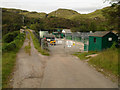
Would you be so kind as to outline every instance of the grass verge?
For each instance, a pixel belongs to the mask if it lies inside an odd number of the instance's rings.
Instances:
[[[26,36],[30,41],[30,35],[29,32]]]
[[[101,72],[106,76],[107,76],[113,81],[117,81],[118,77],[120,77],[119,74],[120,76],[120,69],[119,71],[120,66],[120,62],[118,60],[118,55],[119,57],[118,50],[120,53],[120,49],[114,48],[115,49],[110,48],[110,49],[105,50],[101,52],[88,52],[80,53],[78,52],[74,54],[74,55],[78,57],[82,60],[90,59],[88,61],[89,64],[96,68],[97,71]],[[86,57],[87,55],[96,54],[94,53],[98,53],[98,55],[94,57]]]
[[[93,51],[89,51],[91,52],[84,52],[80,53],[82,52],[77,52],[72,55],[74,55],[78,57],[82,60],[85,60],[90,58],[91,57],[86,57],[86,56],[98,53],[99,52]]]
[[[46,50],[44,50],[42,49],[38,40],[35,36],[31,31],[29,31],[31,35],[33,42],[34,46],[38,51],[39,52],[43,55],[49,56],[50,55],[48,51]]]
[[[8,43],[7,45],[2,47],[3,48],[2,57],[2,88],[9,88],[9,84],[8,84],[10,80],[11,76],[11,74],[13,71],[15,65],[16,59],[16,57],[17,53],[23,44],[25,37],[25,35],[23,34],[19,34],[15,39],[15,40],[11,42],[13,44]]]
[[[26,53],[29,53],[27,54],[31,55],[31,46],[29,41],[27,47],[26,45],[24,49]]]
[[[101,52],[98,56],[91,58],[88,62],[98,69],[103,69],[104,71],[109,73],[110,74],[117,76],[119,75],[118,72],[118,67],[120,68],[120,66],[118,66],[118,54],[118,49],[108,49],[106,50]]]

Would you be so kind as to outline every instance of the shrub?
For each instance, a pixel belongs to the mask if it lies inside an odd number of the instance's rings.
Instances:
[[[24,34],[20,34],[14,39],[15,40],[9,43],[3,43],[3,48],[2,46],[3,51],[2,56],[2,88],[7,88],[10,86],[8,84],[10,80],[10,77],[9,77],[13,71],[13,69],[15,65],[16,59],[16,55],[18,51],[21,47],[23,44],[25,37],[25,35]]]
[[[13,41],[16,36],[17,38],[17,36],[19,33],[19,31],[14,31],[14,32],[6,34],[3,38],[3,42],[5,43],[9,43]]]
[[[4,43],[2,48],[3,52],[7,51],[11,51],[18,50],[16,49],[20,47],[20,46],[19,42],[20,44],[24,39],[25,38],[24,34],[20,34],[14,39],[15,40],[9,43]]]
[[[116,47],[117,43],[115,42],[114,41],[111,47],[111,49],[116,49]]]

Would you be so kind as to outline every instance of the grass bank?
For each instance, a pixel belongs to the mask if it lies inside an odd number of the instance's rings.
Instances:
[[[25,37],[25,35],[23,34],[18,34],[16,38],[15,36],[15,39],[9,43],[3,44],[2,51],[3,51],[2,54],[2,88],[7,88],[10,86],[8,84],[10,79],[12,75],[11,74],[13,71],[15,65],[16,59],[16,55],[19,50],[23,44]]]
[[[31,47],[30,42],[28,42],[28,46],[27,44],[24,49],[26,53],[29,53],[27,54],[31,55]]]
[[[101,52],[98,56],[91,58],[88,62],[98,69],[100,70],[101,68],[104,74],[104,72],[117,76],[119,76],[118,71],[118,49],[116,48],[114,49],[108,49],[104,51]],[[120,69],[120,66],[119,67]]]
[[[38,40],[35,36],[31,31],[28,31],[32,34],[31,35],[33,42],[34,46],[38,51],[39,52],[43,55],[49,56],[50,55],[48,51],[46,50],[44,50],[42,49]]]
[[[28,45],[26,45],[24,49],[26,53],[29,53],[27,54],[31,55],[31,46],[30,37],[30,33],[29,33],[25,36],[27,37],[29,41],[28,40]]]
[[[89,52],[77,52],[72,55],[74,55],[78,57],[82,60],[85,60],[90,58],[92,57],[86,57],[86,56],[98,53],[99,52],[91,51]]]
[[[74,54],[74,55],[78,57],[82,60],[90,59],[88,61],[88,63],[94,67],[100,72],[101,72],[107,76],[108,76],[114,81],[118,80],[117,79],[118,76],[119,78],[120,72],[118,69],[120,68],[120,65],[117,64],[119,64],[118,59],[118,55],[119,57],[118,52],[120,52],[120,49],[114,48],[115,49],[111,48],[100,52],[89,52],[80,53],[78,52]],[[97,53],[98,55],[94,57],[86,57],[87,55],[96,54]]]

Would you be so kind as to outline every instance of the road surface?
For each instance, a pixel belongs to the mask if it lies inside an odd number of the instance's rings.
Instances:
[[[24,48],[26,44],[27,44],[29,40],[26,37],[26,39],[23,46],[19,52],[17,57],[16,68],[15,72],[14,73],[12,86],[14,87],[12,88],[114,88],[118,86],[116,85],[118,84],[114,83],[108,79],[102,74],[98,72],[87,64],[88,63],[83,62],[76,57],[71,55],[71,53],[72,53],[79,49],[74,50],[75,47],[67,47],[65,44],[64,40],[63,39],[63,43],[55,46],[49,46],[50,51],[51,55],[49,56],[43,56],[36,51],[38,50],[35,49],[31,39],[30,38],[31,44],[31,53],[30,57],[29,54],[25,53]]]

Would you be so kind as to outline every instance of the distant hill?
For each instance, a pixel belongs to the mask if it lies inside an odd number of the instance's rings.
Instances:
[[[57,10],[52,12],[48,14],[48,17],[52,17],[50,16],[63,18],[69,19],[69,18],[77,15],[81,15],[76,11],[68,9],[59,9]]]
[[[92,19],[97,17],[100,18],[104,19],[104,16],[102,14],[102,10],[105,9],[105,8],[97,10],[91,13],[87,14],[81,14],[76,11],[69,9],[61,9],[61,8],[48,14],[44,13],[45,12],[41,13],[35,12],[30,12],[26,10],[14,9],[8,9],[4,8],[4,10],[6,10],[10,12],[19,13],[24,15],[28,17],[37,18],[53,17],[55,17],[64,18],[72,20],[84,18],[91,18]],[[107,6],[106,8],[108,8]]]
[[[46,13],[42,13],[32,12],[23,12],[20,14],[22,14],[28,17],[33,18],[45,18],[47,14]]]
[[[32,18],[45,18],[47,14],[45,13],[31,12],[30,12],[26,10],[17,9],[13,9],[3,8],[2,10],[3,12],[8,11],[9,12],[21,14],[27,17]]]
[[[97,17],[103,19],[104,19],[104,16],[102,14],[102,10],[105,8],[101,9],[100,9],[88,14],[81,14],[76,11],[68,9],[59,9],[48,14],[48,17],[57,17],[69,19],[73,20],[76,19],[84,18],[88,18],[92,19]]]
[[[104,16],[102,14],[102,10],[106,9],[105,8],[97,10],[91,13],[87,14],[81,14],[76,11],[69,9],[61,9],[61,8],[48,14],[44,13],[40,13],[33,11],[35,12],[30,12],[26,10],[14,9],[12,9],[2,8],[2,11],[4,15],[3,18],[3,22],[9,22],[7,21],[9,20],[5,18],[11,18],[9,21],[10,22],[14,21],[18,22],[20,21],[22,24],[18,26],[21,27],[23,23],[23,16],[25,16],[24,19],[24,26],[25,24],[28,28],[33,27],[35,28],[33,29],[41,30],[39,29],[44,30],[48,29],[46,30],[48,30],[56,28],[71,28],[73,32],[74,31],[90,31],[107,30],[108,25],[106,24],[106,20]],[[4,28],[4,32],[6,31],[10,31],[9,29],[11,25],[10,23],[3,23]],[[13,19],[15,19],[16,20],[12,20],[12,19],[10,15],[16,15],[16,17],[19,16],[21,16],[21,21],[17,19],[13,17]],[[16,31],[16,26],[19,25],[15,23],[13,27],[11,27],[11,30],[12,32],[14,27]],[[109,10],[109,7],[105,7],[108,8]]]

